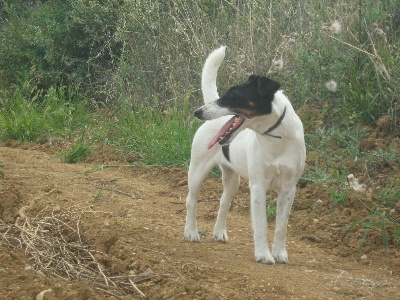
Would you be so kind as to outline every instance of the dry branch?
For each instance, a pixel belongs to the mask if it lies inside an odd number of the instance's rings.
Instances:
[[[103,184],[92,184],[98,188],[110,191],[116,193],[124,195],[130,197],[134,199],[141,199],[138,193],[130,193],[122,190],[109,187],[108,187]]]
[[[40,270],[52,278],[59,278],[67,280],[77,280],[85,282],[94,288],[116,296],[131,293],[137,293],[144,297],[144,295],[133,282],[139,282],[130,276],[120,276],[112,278],[108,276],[103,267],[96,259],[94,254],[99,252],[90,249],[90,244],[82,239],[81,233],[82,227],[81,217],[86,213],[97,214],[90,207],[82,208],[72,207],[65,211],[46,209],[42,211],[35,217],[29,217],[24,209],[20,210],[19,216],[14,224],[5,223],[0,219],[0,242],[13,249],[21,249],[30,260],[32,262],[32,266],[36,271]]]

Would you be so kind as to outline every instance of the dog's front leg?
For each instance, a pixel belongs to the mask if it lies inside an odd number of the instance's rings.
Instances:
[[[251,204],[251,213],[253,230],[254,234],[255,256],[256,261],[261,263],[272,264],[276,263],[274,259],[270,252],[268,245],[268,230],[267,226],[266,203],[266,193],[268,189],[268,185],[264,182],[250,182]]]

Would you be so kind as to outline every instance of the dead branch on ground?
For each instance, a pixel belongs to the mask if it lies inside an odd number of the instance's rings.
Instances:
[[[66,280],[77,280],[85,282],[94,288],[107,293],[117,296],[132,293],[138,293],[143,299],[145,296],[134,283],[136,278],[142,275],[131,275],[112,277],[108,276],[104,268],[96,259],[96,251],[90,249],[90,243],[82,238],[81,233],[83,227],[81,217],[86,214],[95,214],[100,212],[93,211],[90,207],[83,208],[73,207],[65,211],[58,208],[57,210],[45,209],[34,217],[29,217],[24,208],[20,210],[19,216],[14,224],[5,223],[0,219],[0,243],[6,245],[13,249],[21,249],[30,260],[33,268],[37,271],[41,270],[45,274],[53,278],[60,278]]]

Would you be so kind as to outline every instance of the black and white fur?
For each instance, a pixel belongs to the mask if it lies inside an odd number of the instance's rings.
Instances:
[[[222,171],[223,191],[213,235],[217,241],[228,242],[226,223],[231,201],[239,186],[240,177],[246,178],[249,182],[251,198],[251,216],[254,234],[255,261],[268,264],[287,263],[286,238],[288,219],[294,198],[297,183],[304,169],[306,153],[303,126],[287,97],[279,90],[280,84],[268,78],[253,75],[243,84],[231,87],[221,98],[218,94],[216,84],[217,72],[224,58],[226,47],[221,47],[210,54],[205,63],[202,74],[202,88],[205,105],[195,111],[195,116],[206,121],[197,131],[193,140],[188,178],[189,191],[186,202],[187,212],[184,233],[185,238],[191,241],[199,241],[199,236],[196,219],[196,211],[202,183],[214,165],[219,165]],[[275,234],[271,253],[269,249],[267,235],[266,192],[271,189],[278,191]],[[225,128],[226,132],[219,132],[221,128]]]

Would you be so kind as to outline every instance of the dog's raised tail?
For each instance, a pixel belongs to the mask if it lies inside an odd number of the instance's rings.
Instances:
[[[208,57],[205,62],[202,73],[202,80],[201,84],[204,101],[205,104],[209,104],[219,98],[216,82],[217,74],[219,68],[225,56],[226,45],[221,47],[213,51]]]

